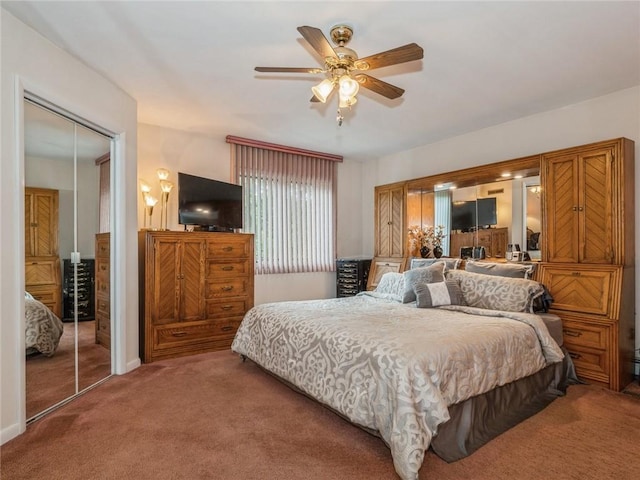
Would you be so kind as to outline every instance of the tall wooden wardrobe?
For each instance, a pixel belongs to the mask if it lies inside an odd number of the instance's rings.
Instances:
[[[39,188],[25,187],[25,289],[35,298],[47,306],[53,313],[62,319],[62,302],[61,269],[58,251],[58,228],[59,194],[58,190]]]
[[[578,375],[590,383],[597,383],[614,390],[621,390],[632,381],[635,337],[634,172],[634,143],[630,139],[620,138],[542,154],[541,159],[541,182],[543,189],[542,263],[538,273],[538,280],[547,286],[553,297],[552,311],[563,319],[564,343],[573,359]]]

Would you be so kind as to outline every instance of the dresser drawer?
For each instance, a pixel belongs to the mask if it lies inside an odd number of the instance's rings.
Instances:
[[[249,299],[237,299],[236,298],[229,300],[206,300],[206,318],[225,318],[243,316],[250,309]]]
[[[214,241],[207,241],[207,258],[213,260],[221,258],[247,258],[251,250],[250,237],[230,235],[228,238],[220,239],[219,238]],[[227,234],[219,234],[223,236]]]
[[[110,236],[108,233],[96,234],[96,249],[95,254],[96,258],[109,258],[110,254]]]
[[[220,297],[234,297],[247,295],[249,282],[247,278],[230,278],[228,279],[209,279],[206,283],[206,287],[205,298],[208,299]]]
[[[153,327],[153,336],[154,350],[161,353],[162,351],[182,347],[191,347],[201,344],[209,343],[213,340],[224,338],[232,339],[243,318],[220,319],[201,322],[192,322],[183,325],[177,324]]]
[[[31,257],[26,259],[25,264],[25,284],[30,285],[60,284],[60,260],[56,257]]]
[[[609,356],[607,351],[599,349],[595,349],[574,345],[565,345],[573,362],[576,369],[576,374],[580,377],[586,379],[590,379],[604,383],[608,383],[610,379],[610,373]]]
[[[621,267],[616,266],[576,265],[565,265],[543,264],[541,267],[540,282],[546,285],[554,299],[552,309],[557,310],[606,316],[612,318],[616,318],[618,313],[612,309],[611,293],[617,290],[617,286],[621,280]]]
[[[568,345],[584,347],[595,349],[609,350],[609,327],[585,322],[563,319],[563,340],[564,344]]]
[[[223,276],[229,276],[246,275],[250,272],[249,260],[226,261],[210,260],[212,259],[206,261],[206,270],[205,274],[207,278],[213,278]]]

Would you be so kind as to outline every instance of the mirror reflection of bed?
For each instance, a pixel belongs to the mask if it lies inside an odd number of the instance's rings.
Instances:
[[[97,344],[93,261],[96,251],[96,234],[109,231],[109,163],[110,139],[38,104],[25,100],[25,293],[26,417],[29,422],[111,374],[111,353],[108,345]]]

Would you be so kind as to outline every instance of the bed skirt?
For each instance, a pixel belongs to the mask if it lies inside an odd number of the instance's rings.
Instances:
[[[432,438],[430,448],[445,461],[452,462],[468,456],[492,439],[524,420],[541,411],[555,399],[565,395],[567,386],[580,383],[576,375],[572,360],[565,348],[561,347],[565,354],[564,360],[549,366],[537,373],[508,384],[449,407],[450,419],[438,427],[437,434]],[[383,440],[377,431],[353,422],[336,410],[322,403],[318,402],[350,423]],[[257,363],[253,362],[261,369],[294,390],[317,402],[314,398],[284,379],[265,369]],[[241,354],[243,361],[248,358]]]
[[[447,462],[453,462],[469,455],[495,437],[542,410],[555,399],[565,394],[569,385],[579,383],[572,361],[566,349],[562,346],[565,356],[563,361],[549,366],[537,373],[448,407],[450,419],[438,427],[437,434],[432,438],[431,447],[436,454]]]

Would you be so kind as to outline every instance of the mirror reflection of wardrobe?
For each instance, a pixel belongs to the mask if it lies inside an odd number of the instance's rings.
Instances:
[[[26,315],[27,340],[26,363],[26,421],[34,419],[108,377],[111,371],[109,279],[110,185],[110,161],[111,139],[64,115],[31,100],[24,101],[25,139],[24,167],[25,189],[25,300],[39,308],[41,304],[59,319],[51,318],[47,310],[33,316]],[[33,346],[34,331],[42,332],[42,341]],[[46,332],[59,327],[62,331],[57,342],[55,338],[59,334]]]

